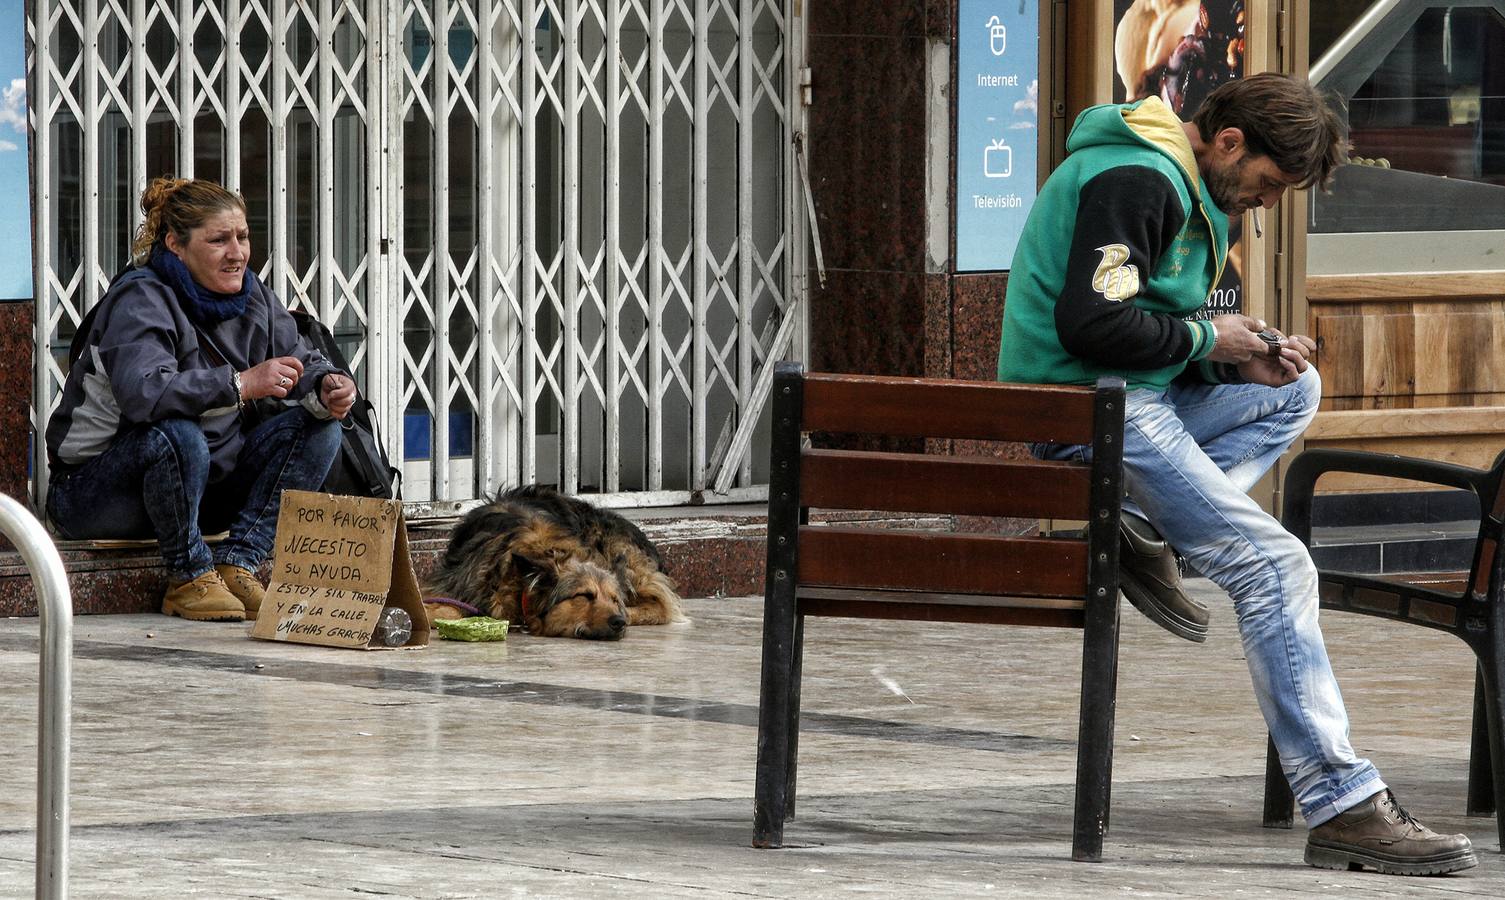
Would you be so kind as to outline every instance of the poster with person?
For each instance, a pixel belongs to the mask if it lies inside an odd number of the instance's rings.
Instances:
[[[1190,120],[1211,90],[1244,74],[1246,10],[1244,0],[1115,0],[1114,102],[1128,102],[1157,95],[1184,120]],[[1198,318],[1242,311],[1244,243],[1242,239],[1242,217],[1231,221],[1229,266]]]
[[[7,236],[0,244],[0,302],[29,301],[33,295],[30,198],[28,165],[24,31],[24,0],[0,0],[0,232]]]

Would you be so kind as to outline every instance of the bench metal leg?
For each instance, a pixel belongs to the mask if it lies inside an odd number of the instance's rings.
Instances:
[[[1493,755],[1490,750],[1487,696],[1482,668],[1484,664],[1481,660],[1476,670],[1471,735],[1471,742],[1466,811],[1469,816],[1492,816],[1496,811],[1492,763]]]
[[[785,819],[792,818],[796,815],[796,790],[801,699],[804,615],[795,615],[789,696],[789,713],[787,737],[786,772]]]
[[[1115,685],[1118,644],[1118,606],[1116,592],[1112,602],[1088,602],[1085,626],[1072,855],[1075,861],[1101,861],[1103,840],[1107,830],[1116,703]]]
[[[1484,689],[1488,738],[1488,756],[1491,767],[1499,849],[1505,853],[1505,697],[1501,690],[1505,685],[1505,660],[1498,651],[1480,661],[1481,680]],[[1497,608],[1491,612],[1497,626],[1505,619],[1505,609]]]
[[[1105,838],[1111,829],[1112,805],[1111,801],[1112,789],[1112,782],[1111,777],[1104,782],[1103,833]],[[1115,628],[1114,649],[1112,661],[1112,672],[1110,680],[1110,686],[1116,712],[1116,695],[1118,684],[1119,664],[1118,641],[1118,624],[1116,621]],[[1109,761],[1110,776],[1112,760],[1110,754]],[[1108,734],[1112,735],[1111,727]]]
[[[1280,763],[1279,755],[1272,738],[1267,735],[1267,752],[1264,795],[1263,828],[1292,828],[1293,819],[1294,795]]]
[[[765,599],[762,672],[754,805],[754,848],[776,848],[782,846],[782,832],[792,775],[791,726],[795,719],[793,696],[797,690],[795,676],[795,623],[793,590],[786,575],[782,580],[784,584],[771,586]]]

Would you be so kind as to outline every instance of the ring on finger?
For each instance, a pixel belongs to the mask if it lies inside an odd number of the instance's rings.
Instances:
[[[291,384],[291,379],[286,376],[281,376],[278,381],[278,385],[285,387]]]

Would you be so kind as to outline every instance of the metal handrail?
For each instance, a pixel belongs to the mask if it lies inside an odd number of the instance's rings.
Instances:
[[[38,726],[38,786],[35,897],[39,900],[60,900],[67,897],[67,865],[69,826],[69,786],[72,667],[72,613],[70,592],[61,558],[41,523],[18,501],[0,493],[0,531],[16,546],[33,577],[40,617],[40,676]]]

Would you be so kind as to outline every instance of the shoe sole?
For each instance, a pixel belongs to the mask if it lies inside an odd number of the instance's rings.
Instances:
[[[1147,617],[1175,636],[1197,643],[1205,642],[1208,634],[1208,625],[1190,621],[1165,608],[1133,575],[1120,570],[1120,589],[1132,605]]]
[[[1305,862],[1314,867],[1338,870],[1360,870],[1367,867],[1384,874],[1409,876],[1442,875],[1474,868],[1479,863],[1476,856],[1471,850],[1423,860],[1390,857],[1348,849],[1307,843],[1304,856]]]
[[[172,602],[164,600],[161,611],[164,615],[173,616],[178,616],[191,621],[224,621],[235,622],[244,621],[246,617],[244,611],[221,610],[197,612],[185,609]]]

